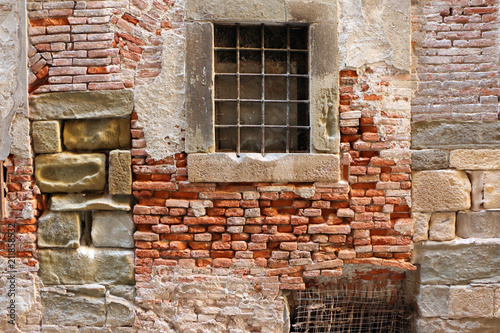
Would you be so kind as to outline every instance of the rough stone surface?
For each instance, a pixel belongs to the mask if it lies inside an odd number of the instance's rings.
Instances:
[[[205,1],[187,0],[186,5],[187,20],[205,20],[224,19],[240,21],[252,21],[260,23],[267,20],[275,20],[281,22],[286,21],[286,14],[284,2],[280,0],[249,0],[251,1],[237,0],[221,1],[219,0]]]
[[[429,235],[429,240],[440,241],[446,241],[451,240],[455,238],[455,234],[456,212],[445,212],[443,213],[433,213],[430,220]]]
[[[490,286],[450,286],[449,303],[449,313],[450,317],[459,318],[469,317],[476,318],[492,317],[494,306],[494,288]]]
[[[132,302],[135,300],[136,292],[136,290],[134,286],[122,285],[110,285],[106,287],[110,294],[120,298],[122,298]]]
[[[93,214],[92,225],[92,229],[91,233],[93,245],[97,247],[109,247],[132,248],[134,247],[133,233],[134,229],[134,223],[131,215],[126,212],[118,211],[94,211]]]
[[[412,123],[412,149],[419,149],[433,148],[442,149],[471,149],[490,148],[494,149],[499,147],[500,143],[500,136],[497,135],[500,129],[500,122],[451,122],[437,121],[435,122],[416,122]]]
[[[500,327],[500,319],[485,319],[467,318],[459,319],[437,318],[418,318],[416,325],[417,332],[449,333],[498,333],[498,327]]]
[[[461,170],[489,170],[500,169],[500,149],[461,149],[459,150],[452,150],[450,153],[450,167],[455,168]]]
[[[449,286],[424,285],[420,287],[420,292],[418,296],[418,301],[419,311],[422,317],[433,317],[448,316],[449,289],[450,290]]]
[[[75,248],[79,247],[80,235],[80,214],[77,212],[58,212],[46,211],[39,220],[38,231],[38,246],[42,248],[45,247],[58,247]]]
[[[342,45],[341,62],[343,67],[358,68],[369,63],[384,62],[401,70],[409,71],[410,67],[410,7],[410,1],[388,0],[363,1],[343,0],[340,3],[341,12],[340,25],[340,45]]]
[[[106,320],[106,309],[104,293],[100,296],[88,295],[88,288],[85,288],[81,291],[73,287],[71,291],[63,287],[50,287],[42,290],[43,314],[43,323],[51,325],[86,326],[100,326],[105,324]]]
[[[469,211],[465,212],[458,212],[457,218],[456,233],[458,237],[467,238],[500,238],[500,211],[490,211],[482,210],[484,211],[474,212]]]
[[[133,93],[129,90],[104,90],[100,91],[64,92],[58,92],[47,94],[35,95],[30,98],[30,118],[35,120],[58,119],[77,119],[100,118],[123,117],[127,116],[131,114],[134,106],[133,101]]]
[[[109,294],[106,298],[106,303],[107,319],[106,324],[110,326],[132,326],[135,320],[134,311],[134,305],[130,302],[122,298],[116,297]]]
[[[500,279],[500,239],[456,239],[449,242],[428,242],[415,244],[414,257],[415,262],[420,264],[421,284],[466,284],[472,282],[482,283],[489,282],[499,283]]]
[[[423,241],[428,239],[429,223],[431,215],[430,213],[412,213],[412,218],[414,221],[415,228],[413,234],[413,242],[418,242]]]
[[[98,119],[66,121],[64,125],[64,129],[63,133],[64,143],[67,149],[79,151],[96,150],[126,148],[130,148],[130,118],[120,118],[118,119]]]
[[[40,266],[40,276],[45,285],[64,284],[90,284],[94,283],[107,284],[134,284],[134,252],[129,250],[109,249],[100,249],[85,247],[81,247],[76,250],[39,250]]]
[[[484,181],[485,171],[469,171],[468,173],[470,178],[472,187],[471,196],[472,203],[471,210],[476,211],[483,209],[483,205],[484,199],[483,195],[484,189]]]
[[[281,182],[290,181],[299,182],[322,181],[340,181],[340,161],[338,155],[328,154],[267,154],[265,158],[258,154],[243,154],[238,159],[235,154],[192,154],[188,155],[189,175],[188,173],[189,181],[196,182]]]
[[[132,181],[131,158],[131,151],[118,150],[114,150],[110,152],[109,156],[108,189],[110,194],[115,195],[125,195],[133,193],[131,187]]]
[[[483,204],[484,209],[500,209],[500,171],[488,171],[484,173],[484,181]]]
[[[471,193],[471,185],[466,173],[462,171],[446,170],[438,171],[417,171],[412,174],[412,208],[414,212],[455,211],[469,209],[471,205],[470,191]]]
[[[127,211],[131,210],[131,196],[114,196],[102,194],[56,194],[51,197],[50,204],[50,209],[56,211],[74,211],[97,210],[116,210]]]
[[[0,154],[0,160],[5,160],[9,153],[14,154],[19,157],[28,158],[30,154],[29,125],[27,118],[28,113],[27,106],[27,86],[26,69],[27,65],[25,40],[26,28],[26,7],[23,3],[16,0],[3,0],[0,12],[0,38],[2,45],[0,56]],[[22,133],[19,129],[23,129]]]
[[[46,154],[38,155],[35,159],[35,176],[37,184],[42,192],[50,193],[59,192],[68,192],[66,193],[76,192],[102,190],[106,182],[106,158],[104,154],[97,153],[91,154],[77,154],[66,152],[58,154]]]
[[[35,153],[57,153],[62,151],[61,139],[61,126],[59,121],[36,121],[32,123],[32,130],[33,144]]]
[[[433,170],[444,169],[448,168],[449,164],[449,157],[447,152],[443,150],[435,149],[427,149],[423,150],[412,150],[412,170],[416,171],[421,170]]]

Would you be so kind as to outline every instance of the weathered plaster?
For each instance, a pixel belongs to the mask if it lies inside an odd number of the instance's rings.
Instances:
[[[185,52],[185,41],[184,28],[182,24],[180,28],[162,31],[163,42],[162,65],[162,71],[153,83],[136,87],[134,96],[135,100],[135,110],[138,115],[139,122],[143,127],[147,144],[147,154],[157,160],[184,150],[184,132],[186,128],[185,111],[185,76],[184,72]],[[170,10],[174,13],[184,11],[185,1],[176,1],[176,5]]]
[[[410,71],[410,0],[340,0],[340,11],[339,28],[340,34],[339,45],[341,45],[340,56],[341,68],[358,68],[366,64],[382,61],[398,69],[406,71]]]
[[[0,40],[2,46],[0,50],[0,160],[3,160],[11,153],[19,157],[29,157],[30,153],[29,126],[27,106],[26,56],[26,40],[25,36],[26,32],[25,25],[26,24],[25,1],[11,0],[2,0],[0,4],[1,6],[0,17]]]

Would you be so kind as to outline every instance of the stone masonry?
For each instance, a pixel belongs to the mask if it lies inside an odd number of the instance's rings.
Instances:
[[[6,207],[0,230],[0,332],[130,333],[135,332],[293,332],[295,305],[298,292],[313,288],[328,289],[342,284],[378,290],[397,286],[415,309],[410,323],[414,332],[500,332],[500,304],[500,186],[499,93],[498,0],[378,0],[361,2],[350,0],[78,0],[0,0],[0,37],[5,45],[0,52],[0,154]],[[308,24],[311,152],[302,154],[236,154],[215,151],[213,88],[213,23],[274,24]],[[14,321],[9,315],[11,300],[15,301]]]

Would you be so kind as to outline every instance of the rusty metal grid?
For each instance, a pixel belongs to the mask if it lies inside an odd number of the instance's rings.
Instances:
[[[406,333],[410,332],[412,313],[405,303],[404,293],[398,288],[389,288],[382,290],[375,290],[365,289],[353,290],[351,284],[351,288],[344,286],[331,290],[320,290],[316,289],[301,291],[298,294],[295,323],[291,332],[321,333],[325,332],[348,333]]]
[[[231,51],[236,52],[236,67],[234,71],[218,72],[216,67],[216,92],[217,90],[217,77],[236,77],[236,96],[232,98],[221,98],[215,95],[215,103],[235,103],[236,121],[232,123],[215,123],[216,135],[216,151],[235,151],[239,157],[241,152],[259,152],[263,155],[269,152],[279,152],[283,153],[298,152],[309,152],[310,133],[309,112],[309,74],[307,25],[281,25],[286,28],[286,48],[275,48],[266,46],[266,39],[271,38],[266,31],[267,25],[262,24],[257,26],[236,24],[232,25],[219,25],[215,24],[214,57],[217,63],[217,52]],[[272,80],[272,78],[286,78],[286,99],[270,99],[266,94],[266,80]],[[266,67],[269,62],[265,59],[269,52],[275,52],[286,53],[286,73],[266,73]],[[242,148],[242,129],[260,129],[260,151],[249,151]],[[281,104],[286,106],[286,124],[269,124],[266,120],[266,108],[268,104],[276,105]],[[260,51],[260,73],[242,72],[242,52]],[[266,149],[266,129],[283,129],[287,133],[282,139],[284,143],[284,149],[278,150]],[[261,121],[257,124],[250,124],[242,122],[242,104],[246,102],[260,104],[260,113]],[[241,38],[240,31],[242,27],[258,27],[260,31],[260,47],[248,47],[248,45],[241,45]],[[245,88],[242,84],[242,78],[257,77],[261,79],[260,98],[242,98]],[[235,27],[236,33],[236,45],[232,46],[222,45],[217,40],[217,30],[222,27]],[[307,79],[307,87],[302,89],[307,92],[307,97],[292,99],[290,93],[291,79]],[[236,129],[236,145],[235,150],[221,148],[220,142],[225,139],[221,136],[221,129],[231,129]],[[302,107],[305,111],[307,120],[296,124],[290,124],[290,105],[294,102],[297,108]],[[300,54],[305,53],[305,62],[297,65],[307,69],[307,71],[292,73],[291,68],[291,54]],[[305,47],[301,48],[295,48],[290,44],[298,38],[303,38]],[[300,27],[307,32],[305,36],[295,35],[294,28]],[[301,138],[294,137],[290,132],[294,129],[303,133]],[[291,149],[291,140],[302,140],[297,144],[298,148]],[[227,116],[216,108],[216,119]],[[297,88],[297,95],[301,88]]]

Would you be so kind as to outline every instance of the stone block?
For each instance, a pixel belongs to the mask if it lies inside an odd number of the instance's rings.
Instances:
[[[471,195],[471,199],[472,203],[471,206],[471,210],[478,211],[482,209],[483,202],[484,198],[483,199],[484,181],[484,171],[469,171],[468,173],[470,177],[472,189]]]
[[[494,149],[500,147],[500,138],[497,134],[500,130],[500,122],[460,122],[437,121],[433,122],[416,122],[412,123],[412,149],[426,149],[430,148],[445,149],[486,149],[490,148]]]
[[[35,121],[32,125],[32,132],[33,144],[35,153],[58,153],[62,151],[61,139],[61,126],[59,121]]]
[[[480,318],[482,319],[474,318],[451,319],[449,318],[419,318],[416,322],[416,332],[443,333],[498,333],[498,327],[500,327],[500,320],[498,319]]]
[[[441,170],[437,171],[417,171],[412,174],[412,210],[416,212],[453,211],[469,209],[471,205],[471,197],[470,199],[471,186],[470,182],[465,172],[452,170]]]
[[[123,117],[131,114],[134,106],[133,97],[133,92],[130,90],[102,90],[100,91],[63,92],[35,95],[30,97],[30,118],[35,120],[58,119],[77,119],[100,118]]]
[[[449,286],[435,285],[422,285],[420,288],[420,292],[418,296],[418,305],[419,311],[422,317],[432,317],[447,316],[448,314],[449,290]]]
[[[66,148],[70,150],[84,150],[82,151],[95,150],[129,148],[131,143],[130,128],[130,118],[121,118],[117,119],[99,119],[66,121],[64,126],[63,137]]]
[[[135,299],[136,294],[136,290],[134,286],[120,285],[110,285],[106,287],[110,294],[127,300],[133,302]]]
[[[456,212],[444,212],[442,213],[433,213],[430,220],[429,235],[429,239],[436,241],[446,241],[451,240],[455,238],[455,237]]]
[[[421,266],[420,274],[421,284],[449,284],[486,283],[496,283],[500,282],[500,239],[456,239],[449,242],[434,242],[430,241],[422,243],[415,244],[414,251],[414,261]]]
[[[449,303],[449,316],[453,318],[462,318],[464,317],[475,318],[493,317],[494,301],[494,289],[490,286],[450,286]]]
[[[88,295],[88,288],[85,288],[83,292],[74,287],[68,290],[64,286],[60,287],[44,288],[41,293],[43,315],[42,320],[44,324],[54,325],[77,326],[101,326],[105,324],[106,320],[106,309],[104,293],[98,296]]]
[[[484,173],[484,181],[483,204],[484,209],[500,209],[500,171],[489,171]]]
[[[112,150],[109,155],[109,168],[108,185],[109,193],[113,195],[124,195],[131,194],[132,175],[131,166],[131,155],[130,151],[120,150]]]
[[[97,247],[109,247],[132,248],[134,247],[133,231],[135,229],[131,214],[121,211],[94,211],[93,214],[91,235],[93,245]]]
[[[413,240],[414,242],[418,242],[423,241],[428,239],[429,223],[431,215],[430,213],[412,213],[412,218],[414,221],[414,226],[415,228],[413,232]]]
[[[38,245],[40,248],[47,247],[58,247],[75,248],[79,247],[80,235],[80,214],[77,212],[57,212],[47,211],[39,218],[38,235]]]
[[[264,158],[260,155],[248,154],[242,154],[238,159],[235,154],[215,153],[217,154],[188,154],[189,175],[189,181],[196,182],[283,182],[290,181],[299,182],[322,181],[329,181],[338,182],[340,179],[340,160],[338,155],[332,154],[267,154]]]
[[[37,183],[41,191],[46,193],[63,192],[68,192],[66,193],[101,190],[104,188],[106,181],[105,177],[106,173],[106,158],[104,154],[97,153],[91,154],[77,154],[66,152],[57,154],[48,154],[38,155],[35,159],[35,176]]]
[[[494,317],[499,318],[500,318],[500,286],[496,285],[495,287],[494,285],[494,299],[495,297],[494,304]]]
[[[446,169],[449,165],[449,161],[448,152],[443,150],[433,149],[427,149],[423,150],[412,150],[412,170],[418,171],[419,170],[429,170]]]
[[[81,247],[75,250],[64,249],[58,250],[39,250],[40,272],[40,276],[45,285],[66,284],[73,284],[77,285],[97,283],[102,284],[134,284],[134,253],[130,250]]]
[[[103,194],[56,194],[51,196],[50,205],[50,209],[54,211],[76,211],[99,210],[111,210],[130,211],[132,198],[129,196],[114,196]]]
[[[500,169],[500,149],[460,149],[458,150],[454,150],[450,152],[450,167],[461,170],[491,170]]]
[[[468,212],[459,212],[457,216],[456,233],[458,237],[467,238],[500,238],[500,211],[487,211],[483,210],[478,212],[466,211]]]
[[[133,326],[135,321],[134,310],[134,304],[122,298],[116,297],[109,294],[106,298],[106,303],[107,319],[106,324],[110,326]]]

